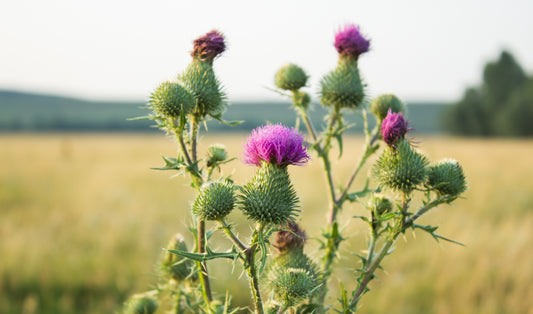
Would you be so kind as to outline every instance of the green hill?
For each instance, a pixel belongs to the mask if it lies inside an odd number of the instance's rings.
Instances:
[[[128,118],[143,116],[149,113],[143,108],[144,102],[119,102],[91,101],[52,95],[47,95],[5,90],[0,90],[0,131],[6,132],[29,131],[94,131],[98,132],[129,131],[149,132],[154,130],[152,121],[129,121]],[[210,130],[231,131],[247,131],[267,122],[279,122],[290,125],[295,123],[296,115],[288,102],[236,102],[229,106],[224,116],[224,120],[244,120],[244,123],[236,127],[230,127],[223,125],[216,121],[211,121],[207,124]],[[447,107],[444,103],[408,103],[408,119],[415,128],[417,133],[441,133],[440,116]],[[315,104],[310,115],[317,128],[323,123],[321,118],[327,113],[322,106]],[[359,131],[362,127],[361,119],[355,114],[346,114],[347,122],[356,124],[352,131]]]

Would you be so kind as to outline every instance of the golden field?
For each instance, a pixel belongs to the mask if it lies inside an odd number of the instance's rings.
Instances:
[[[194,194],[184,177],[172,177],[173,173],[149,170],[163,164],[161,156],[175,156],[176,143],[162,135],[108,135],[49,134],[45,135],[0,135],[0,313],[113,313],[129,294],[153,288],[156,282],[157,262],[163,247],[174,233],[181,232],[191,242],[186,226],[191,219],[189,208]],[[466,244],[466,248],[446,242],[437,243],[427,235],[419,232],[406,234],[396,245],[397,250],[385,260],[384,267],[360,304],[363,313],[533,313],[533,198],[533,140],[496,140],[425,137],[420,139],[419,147],[432,161],[451,156],[463,165],[471,189],[452,206],[442,206],[421,219],[422,224],[439,224],[439,233]],[[327,201],[320,164],[313,160],[307,167],[291,167],[290,172],[302,200],[302,223],[310,238],[306,251],[317,257],[318,242],[313,239],[318,237],[325,221]],[[367,237],[366,228],[350,216],[365,213],[360,205],[353,204],[343,210],[341,222],[344,234],[348,239],[341,246],[340,262],[333,276],[332,287],[336,287],[341,280],[348,289],[354,288],[353,270],[359,262],[350,252],[363,250]],[[238,294],[233,300],[235,304],[246,304],[249,300],[245,279],[237,266],[233,272],[230,262],[209,264],[216,294],[222,297],[227,289]],[[344,183],[361,151],[363,138],[350,137],[345,140],[345,151],[342,159],[333,165],[339,184]],[[238,156],[245,134],[202,137],[202,147],[215,143],[225,143],[231,156]],[[255,170],[235,160],[223,169],[225,175],[232,175],[237,184],[243,184]],[[249,232],[249,225],[236,210],[230,217],[242,236]],[[225,250],[231,246],[218,232],[213,238],[215,250]],[[239,278],[236,284],[228,285],[229,277]],[[361,176],[354,186],[358,189],[364,181]],[[333,293],[330,302],[337,303]]]

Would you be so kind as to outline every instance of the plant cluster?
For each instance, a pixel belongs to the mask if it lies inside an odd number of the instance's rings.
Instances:
[[[408,229],[422,229],[436,239],[447,239],[435,233],[437,227],[420,225],[416,220],[436,206],[449,203],[458,198],[467,188],[462,168],[456,160],[447,159],[433,163],[405,136],[409,129],[404,104],[394,95],[381,95],[368,103],[365,88],[358,69],[359,56],[369,51],[370,43],[356,25],[347,25],[335,35],[335,46],[340,56],[336,67],[320,80],[320,100],[329,110],[323,130],[318,133],[308,116],[311,96],[301,89],[306,87],[308,76],[302,68],[293,64],[284,65],[276,74],[274,80],[279,93],[290,98],[299,117],[296,128],[277,124],[264,125],[252,131],[243,146],[242,161],[257,168],[255,174],[246,182],[238,184],[218,170],[231,160],[222,144],[210,146],[205,155],[198,155],[197,146],[200,124],[210,117],[226,123],[222,118],[226,103],[226,98],[213,69],[213,62],[225,49],[224,37],[218,32],[212,31],[194,41],[191,63],[176,80],[162,83],[152,94],[148,105],[152,112],[147,118],[155,121],[159,127],[176,138],[179,149],[177,157],[164,157],[165,165],[156,169],[177,171],[189,177],[196,194],[191,210],[195,220],[189,228],[196,240],[190,251],[180,235],[172,239],[161,262],[162,284],[155,290],[133,296],[126,304],[124,313],[155,313],[159,294],[166,291],[174,297],[173,313],[230,313],[240,310],[231,307],[228,296],[220,300],[212,290],[207,261],[229,259],[242,265],[248,278],[255,313],[322,313],[332,310],[348,313],[354,312],[384,258],[390,254],[396,239]],[[321,235],[312,235],[321,239],[320,257],[310,257],[305,251],[307,235],[298,222],[303,212],[298,194],[293,186],[288,169],[308,162],[312,156],[322,162],[326,184],[324,189],[329,201],[327,224]],[[347,203],[354,202],[366,209],[366,214],[352,217],[366,222],[369,231],[368,248],[365,255],[354,252],[361,260],[353,265],[356,275],[350,280],[354,291],[347,291],[342,283],[339,303],[326,304],[330,280],[341,244],[346,240],[339,225],[339,214]],[[342,185],[336,182],[332,165],[333,147],[337,145],[342,156],[343,135],[350,126],[344,123],[344,116],[350,113],[361,114],[365,124],[365,146],[348,181]],[[226,216],[234,210],[240,210],[254,228],[250,239],[241,239],[233,230]],[[214,232],[223,232],[233,244],[231,251],[214,252],[208,238]],[[365,186],[354,189],[354,181],[371,156],[379,153]],[[368,107],[378,123],[372,131],[368,125]],[[422,201],[414,202],[415,194],[422,195]],[[300,121],[305,125],[306,133],[299,130]]]

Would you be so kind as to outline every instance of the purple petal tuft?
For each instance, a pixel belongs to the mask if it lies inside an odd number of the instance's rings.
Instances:
[[[363,53],[369,51],[370,41],[364,38],[360,32],[359,27],[352,24],[350,24],[343,27],[345,28],[338,31],[335,37],[335,47],[339,54],[343,55],[354,56],[356,57]]]
[[[401,113],[394,113],[389,109],[388,113],[382,123],[381,128],[381,134],[385,142],[390,146],[394,146],[395,143],[404,138],[405,134],[410,130],[408,127],[408,123],[405,119]]]
[[[268,125],[256,128],[252,131],[244,145],[243,162],[258,166],[264,161],[281,165],[302,165],[307,162],[310,158],[307,152],[307,148],[304,142],[303,136],[294,128],[288,128],[280,124]]]
[[[194,46],[193,50],[191,54],[193,57],[197,57],[203,60],[213,60],[217,56],[223,52],[224,52],[226,48],[223,35],[219,31],[213,30],[198,38],[194,42]]]

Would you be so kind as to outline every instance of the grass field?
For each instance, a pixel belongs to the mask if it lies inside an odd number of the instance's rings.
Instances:
[[[130,293],[149,289],[155,284],[155,267],[162,248],[174,233],[181,232],[190,241],[185,225],[191,220],[188,212],[193,194],[183,177],[171,178],[171,173],[154,171],[148,168],[162,165],[161,155],[173,156],[176,150],[173,141],[161,135],[96,135],[53,134],[49,135],[0,135],[0,313],[113,313]],[[397,249],[384,263],[385,272],[378,272],[379,278],[371,284],[372,291],[363,299],[361,313],[533,313],[533,193],[532,140],[484,140],[441,137],[420,138],[420,147],[433,161],[447,156],[455,158],[463,165],[471,188],[455,205],[439,208],[423,219],[422,223],[440,224],[439,233],[464,243],[466,247],[445,243],[438,244],[423,233],[408,234],[396,244]],[[292,167],[291,173],[297,190],[301,193],[303,213],[302,222],[311,238],[319,236],[326,212],[327,204],[319,162],[312,162],[308,167]],[[353,267],[359,266],[349,250],[361,250],[367,238],[364,226],[348,217],[364,212],[354,204],[342,213],[344,233],[349,238],[342,246],[340,264],[331,282],[336,286],[340,280],[349,288],[353,288]],[[216,295],[224,295],[226,289],[236,292],[247,291],[245,277],[228,286],[228,278],[240,276],[239,268],[231,275],[231,264],[210,264]],[[343,183],[362,149],[362,138],[352,137],[346,140],[344,158],[333,165]],[[202,146],[218,142],[225,143],[231,155],[238,156],[244,136],[234,135],[202,138]],[[235,160],[224,169],[225,174],[232,174],[239,185],[251,176],[254,169]],[[239,212],[230,214],[241,234],[248,233],[249,227]],[[217,234],[215,248],[222,251],[230,245]],[[242,293],[233,299],[236,304],[247,304],[249,296]],[[311,255],[317,251],[318,243],[311,239],[306,249]]]

